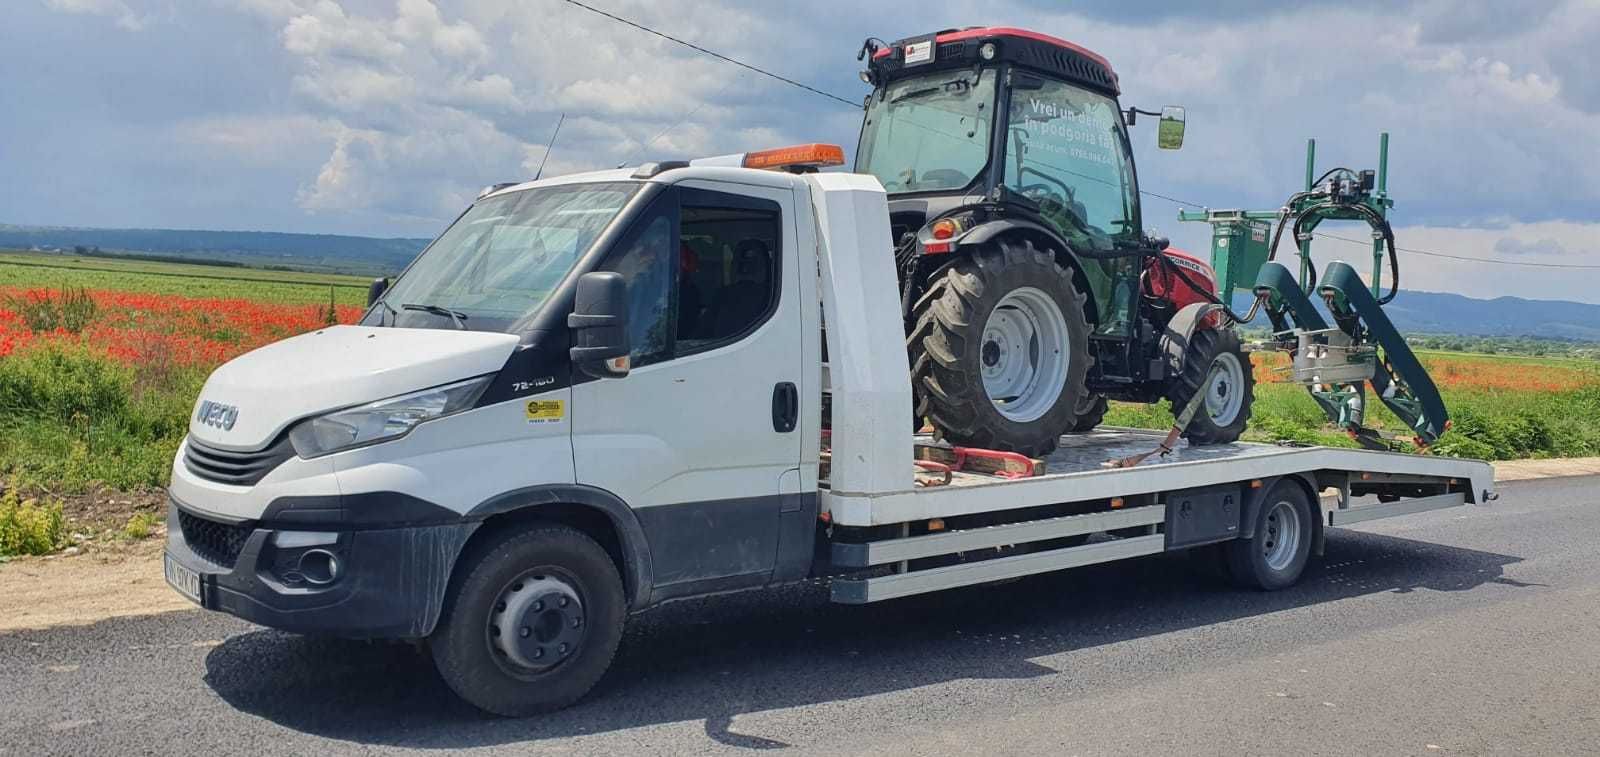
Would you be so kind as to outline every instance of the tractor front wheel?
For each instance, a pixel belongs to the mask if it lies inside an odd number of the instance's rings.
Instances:
[[[942,438],[956,444],[1019,452],[1032,457],[1053,452],[1061,434],[1073,429],[1089,366],[1088,327],[1083,308],[1086,297],[1075,288],[1070,271],[1059,266],[1051,252],[1022,241],[990,243],[944,270],[914,306],[914,327],[908,339],[914,389],[918,399],[917,416],[929,419]]]
[[[1180,415],[1196,394],[1203,394],[1203,401],[1181,435],[1195,445],[1235,442],[1245,429],[1252,408],[1254,380],[1249,355],[1244,352],[1237,331],[1233,329],[1202,328],[1196,331],[1191,337],[1181,370],[1168,389],[1173,415]]]

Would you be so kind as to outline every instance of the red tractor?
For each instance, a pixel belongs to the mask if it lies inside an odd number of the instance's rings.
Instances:
[[[939,434],[952,443],[1042,455],[1054,450],[1062,433],[1089,431],[1101,422],[1109,399],[1151,403],[1168,398],[1190,443],[1233,442],[1246,426],[1253,395],[1251,366],[1226,306],[1215,299],[1215,277],[1209,265],[1145,234],[1128,129],[1140,114],[1159,115],[1158,144],[1172,150],[1183,143],[1182,108],[1153,113],[1120,107],[1118,78],[1105,58],[1070,42],[1022,29],[987,27],[944,31],[891,43],[869,38],[859,56],[869,62],[861,77],[874,87],[866,106],[855,170],[877,176],[888,192],[918,417],[930,420]]]

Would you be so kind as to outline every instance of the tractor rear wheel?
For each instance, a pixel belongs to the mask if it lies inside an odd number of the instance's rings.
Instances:
[[[1197,393],[1204,393],[1204,401],[1181,435],[1193,444],[1216,444],[1236,441],[1245,429],[1252,408],[1254,380],[1249,356],[1243,350],[1237,331],[1233,329],[1201,328],[1191,336],[1181,371],[1167,388],[1173,414],[1178,416]]]
[[[1057,264],[1054,255],[1026,241],[987,243],[970,256],[951,265],[933,281],[913,309],[914,326],[908,342],[918,416],[929,419],[942,438],[956,444],[1017,452],[1034,457],[1054,451],[1060,435],[1074,426],[1089,363],[1087,322],[1083,310],[1085,296],[1076,289],[1070,272]]]

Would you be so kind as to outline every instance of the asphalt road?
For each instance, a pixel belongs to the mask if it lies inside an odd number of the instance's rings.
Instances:
[[[513,721],[486,718],[456,701],[413,647],[299,638],[197,611],[0,636],[0,754],[327,754],[401,750],[471,749],[499,753],[698,754],[768,748],[823,753],[1546,754],[1600,753],[1600,477],[1506,484],[1498,503],[1422,514],[1329,533],[1327,553],[1295,588],[1271,594],[1226,589],[1188,560],[1165,556],[867,607],[830,606],[821,585],[676,603],[636,617],[612,671],[588,701],[555,716]]]

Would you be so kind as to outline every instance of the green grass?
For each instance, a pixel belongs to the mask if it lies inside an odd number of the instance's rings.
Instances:
[[[1493,460],[1600,456],[1600,388],[1600,384],[1563,392],[1516,392],[1462,389],[1442,391],[1454,425],[1432,449],[1436,454]],[[1243,438],[1248,441],[1271,442],[1285,441],[1339,447],[1357,447],[1347,436],[1328,427],[1323,413],[1302,387],[1288,384],[1257,385],[1251,420]],[[1105,420],[1107,425],[1166,430],[1173,420],[1166,403],[1146,405],[1113,402]],[[1408,436],[1403,423],[1368,394],[1368,424],[1398,436]]]
[[[187,430],[187,416],[207,372],[200,369],[177,369],[163,365],[127,366],[85,346],[53,343],[0,358],[0,470],[11,474],[24,486],[81,490],[99,481],[124,490],[165,485],[174,452]]]
[[[153,514],[145,512],[133,514],[122,530],[122,537],[133,542],[147,538],[153,533],[158,522],[158,518]]]
[[[0,558],[22,555],[40,555],[48,553],[62,545],[65,530],[62,504],[57,501],[41,503],[33,499],[22,499],[14,486],[0,494]]]
[[[11,251],[0,251],[0,287],[57,288],[64,286],[205,298],[244,299],[283,304],[326,304],[330,285],[340,304],[365,305],[369,279],[353,276],[136,260],[126,260]]]

